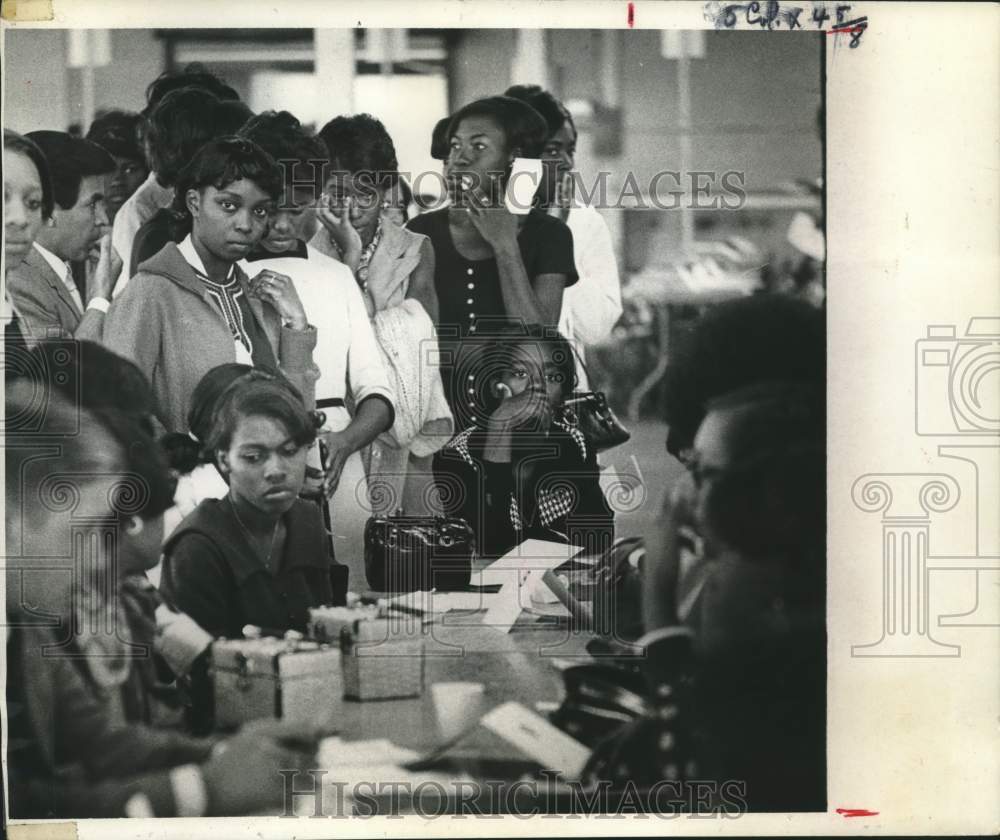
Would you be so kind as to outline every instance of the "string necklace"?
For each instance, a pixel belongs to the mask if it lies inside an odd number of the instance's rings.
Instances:
[[[235,517],[240,527],[251,542],[251,545],[256,545],[256,540],[249,528],[243,522],[237,510],[235,503],[230,496],[228,498]],[[265,563],[266,569],[271,570],[271,562],[280,523],[280,518],[275,523]]]

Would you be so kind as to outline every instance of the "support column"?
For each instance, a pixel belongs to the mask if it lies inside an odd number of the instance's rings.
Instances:
[[[548,50],[545,30],[534,29],[532,30],[515,30],[515,52],[511,65],[510,84],[536,84],[546,89],[549,89]]]
[[[316,77],[315,94],[317,98],[315,113],[327,115],[325,119],[329,119],[338,114],[354,114],[353,88],[355,75],[354,31],[350,29],[315,29],[314,34],[314,72]]]
[[[851,646],[854,657],[950,657],[960,655],[961,647],[937,642],[930,633],[929,601],[928,546],[931,511],[943,512],[954,507],[960,496],[958,485],[950,476],[939,474],[869,474],[858,479],[852,489],[852,501],[864,512],[882,512],[882,637],[875,643]]]

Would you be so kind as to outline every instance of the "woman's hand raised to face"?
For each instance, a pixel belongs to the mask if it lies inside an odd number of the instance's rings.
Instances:
[[[293,329],[298,330],[304,330],[308,325],[308,321],[291,277],[266,269],[255,276],[250,282],[250,292],[258,298],[271,304],[278,312],[285,323]]]
[[[341,252],[343,261],[351,268],[352,272],[356,272],[358,267],[363,249],[361,237],[351,222],[348,208],[334,207],[328,195],[323,194],[320,198],[317,208],[317,217]]]
[[[478,186],[464,194],[467,198],[466,210],[474,227],[494,251],[507,247],[515,246],[519,227],[518,217],[510,212],[502,202],[497,206],[491,206],[489,199]]]
[[[552,409],[547,398],[546,390],[540,382],[533,382],[517,395],[511,395],[510,388],[501,382],[497,388],[503,391],[501,404],[490,416],[490,427],[499,430],[507,430],[520,429],[545,433],[552,421]]]
[[[98,253],[96,261],[91,261],[88,272],[86,293],[88,302],[97,297],[110,300],[115,285],[122,270],[123,262],[117,251],[112,246],[110,232],[101,237],[97,246]]]

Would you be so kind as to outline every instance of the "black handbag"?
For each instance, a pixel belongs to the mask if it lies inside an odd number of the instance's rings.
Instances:
[[[472,562],[477,557],[475,536],[471,527],[465,520],[457,517],[407,516],[398,513],[388,517],[373,516],[367,521],[364,534],[366,579],[374,591],[399,593],[417,591],[460,589],[468,586],[471,579]]]
[[[579,429],[590,446],[597,452],[605,451],[628,441],[632,436],[619,420],[608,403],[604,393],[599,391],[576,392],[561,405],[559,421],[571,427]],[[590,380],[589,371],[578,350],[569,342],[574,354],[580,366]]]
[[[609,405],[603,392],[579,392],[562,404],[559,419],[564,424],[581,431],[589,445],[598,453],[622,444],[630,440],[631,434],[621,423]]]

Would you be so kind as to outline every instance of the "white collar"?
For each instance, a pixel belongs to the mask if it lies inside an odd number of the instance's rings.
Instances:
[[[65,283],[66,278],[69,267],[67,263],[35,241],[32,245],[56,274],[61,282]]]
[[[190,233],[176,246],[187,263],[198,272],[200,276],[209,277],[202,260],[198,254],[193,244],[192,238]],[[231,266],[226,278],[226,283],[232,278],[235,267],[235,263]]]

